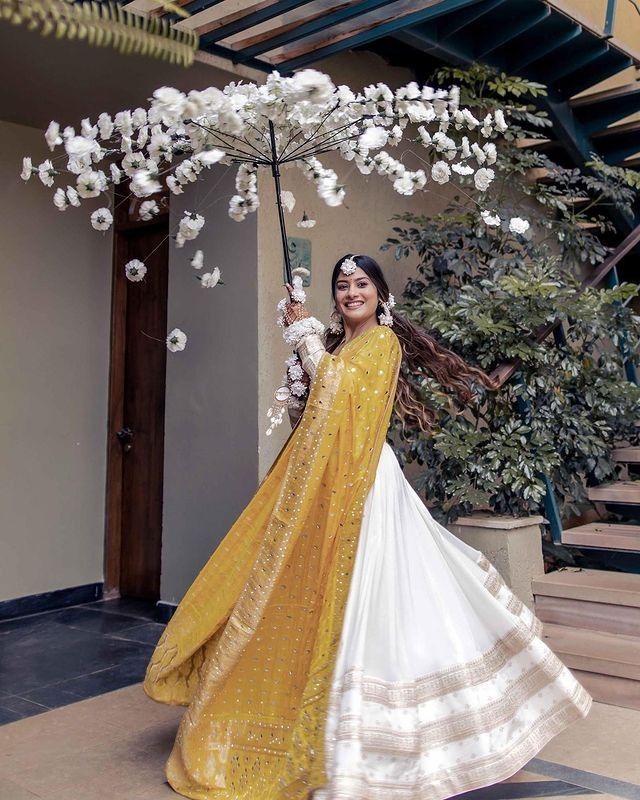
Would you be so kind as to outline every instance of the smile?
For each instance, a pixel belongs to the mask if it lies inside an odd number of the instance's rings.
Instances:
[[[357,302],[347,303],[345,304],[347,308],[354,308],[364,304],[363,301],[355,301]]]

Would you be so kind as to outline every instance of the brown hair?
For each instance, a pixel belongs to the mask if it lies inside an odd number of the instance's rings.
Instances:
[[[453,392],[462,404],[469,404],[478,397],[477,383],[494,390],[499,386],[498,382],[489,377],[484,371],[468,364],[457,354],[439,344],[434,337],[399,313],[392,309],[393,329],[399,340],[403,354],[396,394],[396,412],[400,418],[404,430],[406,423],[417,424],[423,432],[428,433],[434,427],[437,417],[436,412],[422,402],[413,383],[407,378],[407,373],[428,375],[436,379],[445,390]],[[334,266],[331,281],[332,296],[335,301],[335,286],[341,274],[340,266],[345,258],[351,258],[367,275],[377,288],[379,299],[379,310],[390,294],[387,282],[377,261],[369,256],[346,254]],[[326,346],[329,353],[334,350],[342,338],[342,334],[334,334],[327,329]]]

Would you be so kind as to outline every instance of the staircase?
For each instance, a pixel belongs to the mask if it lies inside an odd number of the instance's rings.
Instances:
[[[536,615],[543,623],[542,638],[598,702],[640,710],[640,574],[587,569],[566,568],[535,578],[532,582]]]

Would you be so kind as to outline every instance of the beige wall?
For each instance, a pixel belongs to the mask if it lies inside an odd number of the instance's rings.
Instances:
[[[258,398],[258,363],[256,218],[254,214],[240,224],[231,220],[227,214],[228,197],[234,193],[235,169],[213,168],[202,183],[172,200],[171,215],[172,230],[176,230],[183,208],[204,213],[207,221],[197,240],[180,249],[170,246],[168,328],[179,327],[189,336],[185,351],[167,354],[167,375],[161,600],[176,603],[254,493],[258,482],[257,404]],[[225,284],[203,290],[189,261],[196,248],[205,253],[205,265],[200,274],[218,265]]]
[[[310,239],[312,250],[312,281],[307,293],[308,308],[326,324],[332,307],[330,279],[333,266],[339,257],[348,252],[365,253],[379,260],[392,291],[399,302],[408,275],[415,273],[415,260],[394,261],[392,251],[379,252],[379,247],[391,232],[393,214],[405,211],[429,214],[442,210],[451,189],[430,183],[429,190],[410,198],[397,195],[388,179],[376,174],[364,176],[353,165],[337,156],[320,156],[325,166],[334,168],[347,189],[347,197],[343,207],[330,208],[317,196],[314,185],[295,167],[287,169],[282,174],[282,188],[294,192],[297,202],[292,214],[286,212],[287,234]],[[261,204],[258,218],[259,296],[258,316],[260,332],[259,410],[260,476],[265,475],[291,430],[286,420],[268,437],[265,433],[268,426],[266,411],[271,403],[274,389],[280,384],[284,368],[284,359],[290,354],[275,323],[277,302],[284,294],[281,238],[278,225],[272,176],[263,171],[260,177]],[[348,83],[354,91],[372,82],[383,80],[391,86],[400,85],[412,79],[408,71],[389,67],[382,58],[368,52],[338,57],[321,63],[316,67],[331,75],[335,83]],[[425,163],[405,151],[409,145],[403,145],[393,155],[401,154],[408,167],[417,168]],[[313,229],[300,229],[295,226],[304,209],[318,222]]]
[[[613,43],[636,57],[640,57],[640,15],[630,0],[617,0],[613,31]],[[607,4],[607,0],[550,0],[550,4],[555,6],[591,29],[602,33],[604,28]]]
[[[40,131],[0,121],[0,237],[0,316],[2,351],[0,362],[0,600],[101,581],[103,572],[104,504],[110,301],[111,236],[92,230],[85,209],[68,209],[63,216],[51,203],[51,193],[36,179],[25,185],[19,176],[23,154],[33,154],[35,163],[49,156]]]

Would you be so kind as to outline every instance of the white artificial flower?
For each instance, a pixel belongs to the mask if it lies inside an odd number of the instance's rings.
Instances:
[[[313,228],[316,224],[316,220],[312,219],[308,217],[306,211],[304,211],[303,216],[301,220],[297,222],[297,227],[302,228]]]
[[[60,135],[60,127],[58,122],[51,121],[45,133],[45,139],[51,151],[53,151],[57,145],[61,144],[63,140]]]
[[[38,175],[41,181],[45,186],[49,187],[53,185],[56,171],[51,160],[47,159],[38,166]]]
[[[102,191],[106,189],[106,177],[102,171],[86,170],[79,175],[77,179],[77,191],[80,197],[85,198],[97,197]]]
[[[147,271],[146,265],[141,261],[137,259],[131,259],[125,266],[126,277],[133,282],[137,282],[142,280]]]
[[[407,174],[399,177],[394,181],[393,186],[394,190],[400,194],[409,196],[415,193],[415,187],[410,173]]]
[[[492,214],[487,210],[483,210],[481,213],[481,217],[485,224],[490,227],[496,227],[500,225],[501,221],[500,217],[496,214]]]
[[[497,160],[497,150],[496,146],[493,142],[489,142],[484,144],[483,149],[487,159],[486,163],[489,165],[494,164]]]
[[[292,276],[295,277],[297,276],[303,279],[305,278],[309,278],[311,274],[309,269],[299,266],[292,269]]]
[[[379,149],[387,144],[389,133],[383,128],[375,126],[372,126],[367,128],[359,138],[358,142],[359,146],[368,150],[371,149]]]
[[[171,192],[176,195],[184,193],[184,191],[181,185],[173,175],[168,175],[166,179],[166,183]]]
[[[499,132],[504,133],[508,129],[508,125],[505,119],[503,109],[496,109],[494,113],[495,127]]]
[[[119,184],[122,179],[122,172],[117,165],[112,163],[110,166],[110,171],[112,182],[115,184]]]
[[[99,147],[98,143],[93,139],[82,136],[74,136],[65,140],[65,149],[68,155],[72,159],[90,162],[91,154],[95,152]]]
[[[77,190],[73,187],[67,185],[66,194],[69,201],[69,204],[75,207],[80,207],[81,203]]]
[[[64,211],[69,205],[69,201],[65,192],[63,188],[58,188],[55,192],[53,198],[54,205],[61,211]]]
[[[478,164],[481,165],[485,162],[487,157],[485,152],[478,144],[474,142],[471,146],[471,150]]]
[[[286,208],[291,213],[296,203],[296,199],[291,191],[283,190],[280,194],[280,198],[282,203]]]
[[[477,189],[482,192],[486,191],[495,176],[495,172],[491,169],[482,167],[475,172],[474,179],[474,183]]]
[[[487,138],[491,136],[493,132],[493,120],[492,116],[489,112],[483,120],[483,124],[481,128],[481,132],[484,137]]]
[[[202,268],[204,264],[204,255],[202,250],[197,250],[193,256],[190,263],[193,268],[198,270]]]
[[[118,112],[115,117],[114,124],[115,128],[124,136],[132,137],[133,131],[133,127],[131,113],[128,109],[123,111]]]
[[[103,231],[109,229],[109,228],[113,222],[113,217],[109,209],[104,207],[94,211],[91,215],[91,221],[92,227],[96,230]]]
[[[92,125],[89,118],[84,118],[81,122],[81,132],[82,136],[91,139],[96,139],[98,132],[98,127]]]
[[[296,363],[288,367],[287,372],[289,377],[293,380],[299,380],[303,377],[304,373],[303,369],[300,365]]]
[[[418,132],[421,142],[424,146],[428,146],[432,143],[432,139],[430,134],[423,125],[418,127]]]
[[[185,349],[187,338],[186,334],[178,328],[174,328],[168,335],[166,339],[167,348],[172,352],[181,351]]]
[[[122,160],[122,169],[128,176],[132,177],[136,171],[145,168],[146,164],[146,159],[142,153],[127,153]]]
[[[431,176],[434,181],[440,184],[448,183],[451,174],[451,170],[448,164],[441,160],[432,165]]]
[[[139,211],[139,216],[140,220],[147,221],[151,220],[153,217],[159,213],[160,209],[156,201],[154,200],[146,200],[141,203]]]
[[[474,169],[468,165],[463,163],[456,163],[451,165],[451,169],[455,172],[460,175],[470,175],[474,173]]]
[[[221,275],[220,269],[216,267],[209,273],[204,273],[201,278],[201,286],[204,288],[211,288],[215,287],[218,283],[220,279]]]
[[[225,155],[224,150],[214,149],[205,150],[195,154],[192,158],[193,161],[197,161],[204,166],[208,167],[220,161]]]
[[[153,106],[159,115],[163,123],[168,126],[179,123],[185,103],[186,97],[181,91],[171,87],[161,87],[153,92],[154,99]]]
[[[21,177],[24,181],[28,181],[33,173],[33,168],[32,161],[30,157],[24,157],[22,167]]]
[[[137,107],[133,112],[131,118],[133,127],[137,129],[146,126],[147,122],[147,113],[144,108]]]
[[[530,223],[526,220],[519,217],[515,217],[510,219],[509,224],[509,231],[517,235],[521,235],[525,233],[530,227]]]
[[[307,389],[306,385],[300,380],[297,380],[292,382],[290,387],[291,393],[299,397],[303,396],[306,393]]]
[[[105,112],[103,112],[98,116],[97,126],[102,140],[111,138],[114,129],[114,125],[111,116]]]
[[[290,102],[297,102],[306,101],[313,104],[324,104],[333,97],[335,87],[329,76],[314,69],[305,69],[295,73],[292,77],[283,79],[283,89]]]
[[[186,241],[195,239],[204,225],[205,221],[204,217],[194,212],[184,212],[184,215],[179,224],[179,230],[176,236],[176,245],[181,248]]]
[[[246,208],[246,204],[244,198],[239,195],[235,195],[230,198],[228,212],[229,216],[234,220],[239,222],[244,220],[246,217],[248,212]]]
[[[137,169],[134,173],[130,183],[131,192],[138,197],[146,197],[161,191],[162,187],[154,173],[147,169]]]
[[[326,204],[333,207],[341,205],[345,196],[345,191],[343,187],[338,186],[336,182],[331,178],[325,180],[321,179],[317,186],[318,195],[324,200]]]

